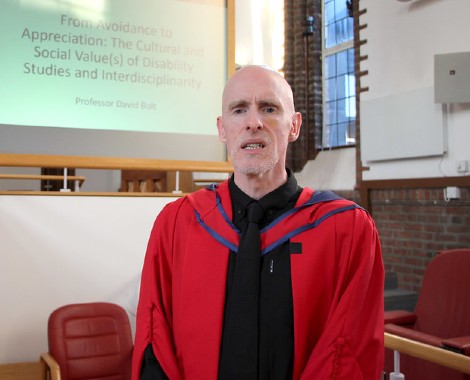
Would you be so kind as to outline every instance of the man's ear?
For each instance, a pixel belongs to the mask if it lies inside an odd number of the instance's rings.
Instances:
[[[291,142],[296,141],[300,133],[300,129],[302,124],[302,114],[299,112],[295,112],[292,118],[291,127],[291,131],[290,129],[288,141]]]
[[[225,129],[224,129],[221,116],[218,116],[217,119],[217,125],[219,141],[220,141],[223,143],[227,142],[226,141]]]

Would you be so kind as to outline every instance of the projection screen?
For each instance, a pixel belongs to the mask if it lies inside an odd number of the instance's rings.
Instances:
[[[220,112],[220,99],[228,71],[228,7],[225,0],[3,0],[0,14],[2,67],[0,71],[0,150],[4,152],[92,155],[111,155],[141,157],[198,159],[222,159],[223,148],[211,148],[217,142],[215,121]],[[179,152],[167,148],[176,142],[183,147],[192,147]]]

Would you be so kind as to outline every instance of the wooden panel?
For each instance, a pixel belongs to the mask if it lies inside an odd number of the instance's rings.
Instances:
[[[25,362],[21,363],[0,364],[0,380],[46,380],[46,367],[45,363],[41,362]]]

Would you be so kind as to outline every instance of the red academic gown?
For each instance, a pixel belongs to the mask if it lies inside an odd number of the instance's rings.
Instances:
[[[383,266],[380,245],[374,224],[368,213],[350,201],[339,199],[318,202],[315,198],[320,195],[305,187],[294,209],[287,213],[262,234],[262,250],[286,240],[301,244],[301,253],[291,253],[291,268],[294,320],[294,360],[293,379],[317,379],[378,380],[383,367]],[[139,379],[144,350],[151,343],[157,359],[170,380],[217,380],[225,297],[229,249],[236,249],[239,237],[231,225],[231,202],[227,181],[212,190],[204,189],[168,204],[157,217],[149,241],[142,274],[134,352],[132,380]]]

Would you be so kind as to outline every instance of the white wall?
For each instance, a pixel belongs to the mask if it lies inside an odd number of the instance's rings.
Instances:
[[[470,150],[467,145],[470,140],[470,104],[455,104],[444,106],[434,103],[434,55],[470,51],[468,39],[470,32],[468,0],[416,0],[406,3],[393,0],[382,1],[361,0],[360,7],[368,10],[361,18],[361,24],[368,24],[361,32],[361,38],[368,41],[361,48],[361,55],[368,55],[368,59],[361,63],[361,70],[368,70],[369,75],[361,78],[363,87],[369,87],[369,91],[361,94],[361,116],[362,162],[371,169],[364,173],[364,179],[378,179],[455,176],[469,173],[457,173],[457,161],[470,159]],[[431,147],[438,140],[438,147]],[[388,158],[376,159],[381,155]]]
[[[0,301],[1,308],[0,325],[0,363],[23,361],[37,361],[41,352],[47,351],[47,320],[50,313],[57,307],[70,303],[98,301],[114,302],[125,308],[134,327],[140,274],[148,238],[154,219],[163,206],[173,198],[143,197],[38,196],[13,196],[1,195],[0,200]]]
[[[320,152],[315,159],[308,162],[300,173],[296,173],[296,177],[300,186],[304,187],[308,186],[314,189],[319,190],[331,189],[338,190],[347,190],[355,188],[356,178],[356,169],[355,165],[356,161],[355,156],[357,150],[353,147],[342,149],[338,149]]]

